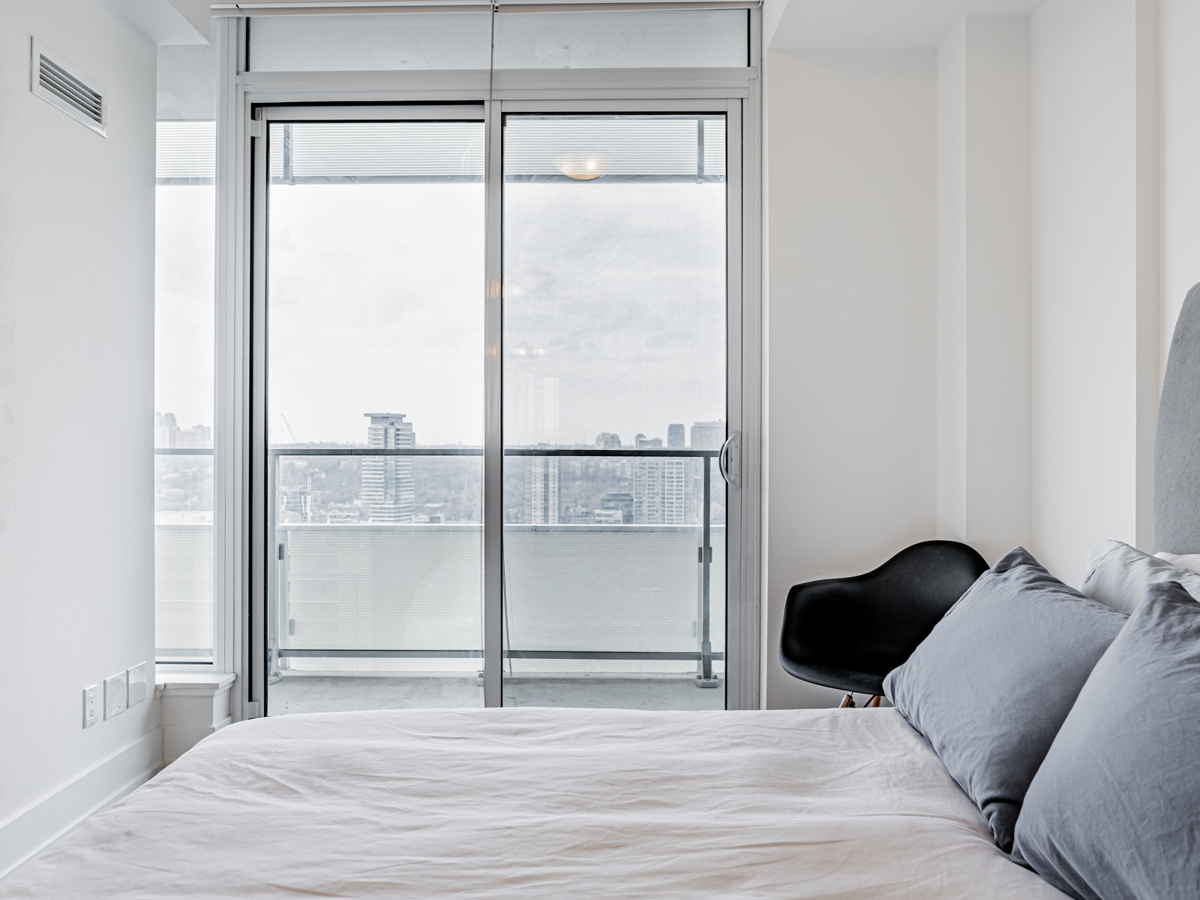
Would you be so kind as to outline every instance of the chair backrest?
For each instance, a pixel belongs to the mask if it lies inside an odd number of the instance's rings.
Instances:
[[[805,583],[792,587],[785,605],[780,651],[783,668],[796,677],[842,690],[879,694],[884,676],[904,661],[989,565],[972,547],[953,541],[928,541],[906,548],[874,571],[858,576]]]

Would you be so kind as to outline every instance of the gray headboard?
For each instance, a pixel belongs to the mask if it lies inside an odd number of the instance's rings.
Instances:
[[[1169,354],[1157,426],[1154,465],[1154,550],[1182,554],[1200,553],[1200,284],[1187,295],[1176,325]]]

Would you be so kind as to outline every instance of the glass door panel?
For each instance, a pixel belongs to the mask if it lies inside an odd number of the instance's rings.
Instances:
[[[727,205],[724,115],[506,115],[503,144],[504,704],[647,708],[724,708],[725,487],[715,459],[726,437]]]
[[[482,497],[484,321],[484,130],[480,121],[271,122],[268,130],[266,360],[268,583],[267,587],[268,713],[384,708],[482,706]]]

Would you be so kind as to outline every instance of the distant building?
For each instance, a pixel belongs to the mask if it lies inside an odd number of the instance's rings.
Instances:
[[[605,524],[632,524],[634,520],[634,510],[635,502],[633,493],[627,492],[607,492],[601,499],[601,508],[600,512],[605,513],[607,518],[609,513],[620,513],[620,521]]]
[[[212,430],[210,426],[199,425],[185,429],[179,429],[175,413],[161,413],[155,412],[154,445],[156,449],[191,448],[212,448]]]
[[[689,525],[693,518],[693,461],[685,458],[671,458],[665,455],[662,459],[637,458],[633,474],[634,488],[634,524]],[[680,424],[668,425],[668,449],[685,449],[685,427]],[[648,439],[639,434],[635,439],[636,449],[657,449],[663,447],[661,439]]]
[[[598,449],[621,449],[621,443],[619,436],[615,433],[601,432],[596,439],[595,444]]]
[[[296,514],[301,522],[312,522],[312,502],[311,479],[310,474],[307,487],[285,487],[280,490],[280,500],[281,512]]]
[[[555,457],[530,457],[525,474],[525,524],[559,524],[559,459]]]
[[[212,448],[212,427],[197,424],[191,428],[178,430],[176,438],[176,446],[183,448]]]
[[[698,450],[719,450],[726,439],[726,423],[722,420],[711,422],[695,422],[691,429],[691,449]]]
[[[691,448],[702,450],[720,450],[726,439],[726,423],[722,420],[708,422],[695,422],[691,429]],[[692,469],[692,476],[690,480],[692,487],[692,503],[696,509],[697,521],[702,517],[703,491],[702,461],[696,460],[696,464]],[[724,487],[716,464],[714,460],[710,465],[710,482],[714,499],[721,496],[717,489]]]
[[[413,522],[415,502],[415,486],[411,457],[395,456],[363,457],[361,468],[361,498],[368,507],[370,521],[408,523]],[[412,423],[406,422],[404,414],[367,413],[369,420],[367,446],[373,449],[398,449],[415,447],[415,435]]]
[[[621,525],[626,523],[623,512],[617,509],[600,509],[592,511],[592,521],[597,525]]]
[[[663,500],[664,496],[664,460],[648,458],[637,458],[634,463],[633,478],[634,510],[634,524],[664,524]],[[635,450],[663,448],[661,438],[650,439],[639,433],[635,438]]]
[[[154,445],[155,449],[170,449],[176,447],[178,431],[175,414],[171,413],[161,413],[155,412]]]
[[[566,511],[566,524],[579,525],[593,524],[595,520],[594,512],[587,509],[581,506],[575,506]]]
[[[288,521],[283,514],[291,513],[298,517],[300,522],[311,523],[313,519],[312,499],[313,495],[312,489],[313,479],[312,470],[305,472],[305,483],[301,485],[293,484],[281,485],[278,494],[281,516],[280,521]]]

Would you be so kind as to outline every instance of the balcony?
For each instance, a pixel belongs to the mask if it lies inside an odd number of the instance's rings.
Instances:
[[[320,513],[326,522],[280,520],[313,519],[313,463],[345,473],[343,461],[376,454],[322,449],[272,451],[275,458],[274,545],[268,578],[268,711],[272,713],[390,708],[482,706],[483,534],[478,523],[329,521],[342,513]],[[724,709],[725,585],[725,525],[713,524],[710,491],[697,491],[691,524],[505,524],[504,529],[504,610],[503,696],[505,704],[693,709]],[[183,633],[206,598],[211,611],[211,584],[195,578],[197,560],[212,559],[212,526],[163,521],[156,528],[160,585],[176,586],[159,604],[160,632]],[[479,465],[479,454],[457,451],[465,485],[472,485],[468,470]],[[707,458],[693,458],[697,481],[709,467]],[[567,453],[522,451],[519,455],[544,459]],[[439,451],[415,449],[404,455],[434,457]],[[189,599],[180,586],[195,583],[198,595]],[[632,456],[635,452],[609,451],[608,457]]]

